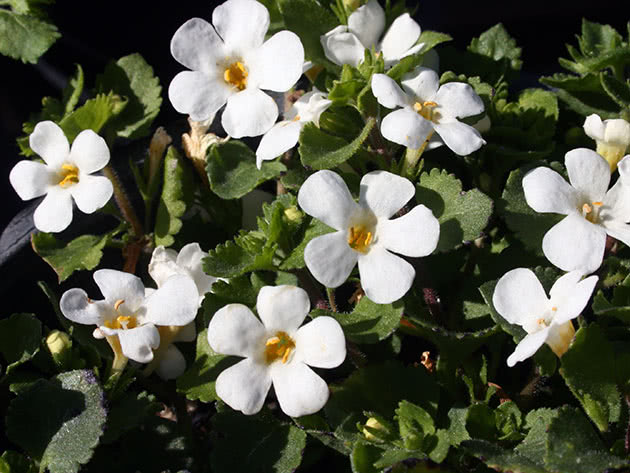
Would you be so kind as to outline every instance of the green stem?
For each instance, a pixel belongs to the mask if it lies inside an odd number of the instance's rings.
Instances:
[[[407,148],[404,158],[401,171],[401,175],[407,177],[412,177],[415,173],[418,162],[420,158],[425,150],[434,132],[435,131],[431,131],[427,136],[424,142],[420,148],[415,149]]]
[[[334,289],[326,287],[326,291],[327,295],[330,306],[332,311],[334,312],[338,312],[338,310],[335,299]]]
[[[114,198],[125,220],[131,225],[133,233],[138,237],[143,236],[143,228],[135,212],[120,180],[111,165],[108,165],[103,168],[103,173],[112,183],[114,191]]]

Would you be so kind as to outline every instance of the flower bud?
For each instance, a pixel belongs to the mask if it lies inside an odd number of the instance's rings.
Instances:
[[[370,441],[382,441],[384,437],[389,434],[389,430],[374,417],[370,417],[367,421],[362,431],[366,439]]]

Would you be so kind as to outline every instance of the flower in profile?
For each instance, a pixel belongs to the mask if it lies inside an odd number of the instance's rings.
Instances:
[[[354,201],[343,179],[333,171],[323,170],[313,174],[304,183],[298,192],[298,204],[306,212],[337,231],[314,238],[306,246],[304,256],[306,265],[316,279],[326,287],[335,288],[344,283],[358,262],[362,288],[369,299],[380,304],[390,303],[399,299],[409,290],[415,276],[415,271],[411,264],[391,252],[413,257],[427,256],[434,251],[438,243],[440,226],[430,209],[423,205],[418,205],[400,218],[391,219],[415,194],[415,187],[408,179],[385,171],[374,171],[367,174],[361,179],[359,203]]]
[[[365,49],[375,48],[375,50],[382,53],[386,67],[391,67],[401,59],[405,57],[416,53],[423,47],[423,43],[416,44],[421,32],[420,26],[406,13],[396,18],[381,40],[381,36],[385,28],[385,12],[376,0],[369,0],[366,4],[355,10],[348,18],[348,25],[340,25],[319,38],[327,58],[334,63],[339,65],[348,64],[356,67],[364,58]]]
[[[212,25],[199,18],[190,19],[178,29],[171,40],[171,53],[178,62],[189,69],[176,75],[169,87],[168,96],[177,112],[188,114],[194,121],[202,122],[213,116],[223,105],[227,104],[222,116],[222,126],[230,137],[258,136],[269,130],[278,117],[278,107],[272,98],[262,90],[285,92],[291,88],[301,76],[304,59],[304,50],[298,36],[288,31],[280,31],[264,42],[270,22],[269,12],[262,4],[253,0],[228,0],[213,10]]]
[[[372,78],[372,91],[380,105],[391,109],[402,107],[386,115],[381,124],[381,133],[387,139],[411,149],[419,149],[435,132],[452,151],[459,155],[467,155],[479,149],[485,142],[478,131],[473,127],[459,121],[458,118],[464,118],[480,114],[485,110],[482,100],[468,84],[453,82],[440,86],[438,75],[431,69],[420,67],[405,75],[401,81],[402,88],[392,79],[384,74],[375,74]]]
[[[46,195],[35,211],[33,216],[35,227],[42,232],[60,232],[67,228],[72,221],[73,199],[82,212],[89,214],[104,206],[114,193],[112,183],[105,176],[93,176],[92,174],[106,166],[110,158],[109,150],[104,140],[92,130],[84,130],[77,135],[71,147],[61,128],[52,121],[44,121],[37,124],[29,138],[30,148],[43,159],[44,163],[26,160],[18,162],[11,171],[9,178],[10,182],[22,200],[27,200]]]
[[[596,141],[596,149],[597,153],[604,157],[609,164],[612,173],[617,168],[617,164],[626,153],[630,145],[630,123],[622,119],[609,119],[602,121],[598,115],[592,114],[586,118],[583,127],[584,131],[588,136]]]
[[[243,304],[230,304],[217,311],[211,320],[208,329],[208,343],[216,353],[245,357],[241,361],[220,373],[216,381],[216,394],[232,408],[249,415],[259,412],[272,383],[281,409],[289,416],[298,417],[314,413],[321,409],[328,400],[329,392],[326,382],[309,367],[332,368],[339,366],[345,358],[346,351],[344,334],[338,322],[331,317],[321,316],[301,326],[309,311],[310,305],[307,293],[301,287],[285,286],[264,286],[258,294],[256,307],[260,320]]]
[[[520,326],[528,333],[518,344],[515,350],[507,359],[507,364],[511,367],[531,356],[546,342],[559,358],[566,352],[575,332],[571,320],[579,316],[588,302],[598,280],[597,276],[591,276],[582,280],[583,273],[579,271],[572,271],[559,278],[552,287],[548,299],[540,282],[531,270],[524,268],[518,268],[508,272],[499,279],[493,294],[493,304],[497,312],[510,323]]]
[[[528,205],[537,212],[550,212],[567,215],[564,219],[551,228],[543,237],[542,246],[543,253],[552,264],[565,271],[580,269],[587,274],[594,272],[601,265],[605,250],[606,234],[630,246],[630,185],[622,174],[613,187],[608,189],[611,177],[609,165],[605,159],[594,151],[584,148],[570,150],[565,156],[565,165],[567,169],[570,184],[558,173],[546,167],[538,167],[526,174],[522,182],[525,198]],[[630,156],[619,162],[619,167],[625,169],[630,162]]]
[[[300,133],[305,124],[311,122],[318,126],[320,116],[333,102],[325,98],[327,94],[314,90],[305,94],[296,101],[286,114],[286,119],[277,123],[268,131],[263,136],[256,151],[257,169],[261,169],[262,161],[274,159],[290,149],[296,145],[298,141]]]
[[[195,318],[198,307],[198,293],[194,282],[190,277],[183,275],[175,275],[170,278],[158,289],[146,294],[144,286],[140,278],[128,273],[107,269],[95,271],[93,277],[105,300],[92,301],[87,295],[85,291],[79,288],[74,288],[65,292],[60,301],[60,309],[64,316],[73,322],[90,325],[97,324],[94,334],[96,338],[106,337],[118,357],[121,353],[125,357],[141,363],[153,361],[153,350],[160,345],[160,334],[157,326],[185,326]]]

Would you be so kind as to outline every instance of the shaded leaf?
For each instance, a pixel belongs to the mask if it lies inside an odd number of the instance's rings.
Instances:
[[[42,336],[42,323],[32,314],[14,314],[10,317],[0,320],[0,352],[8,364],[5,371],[7,375],[14,369],[23,363],[33,358],[39,350]]]

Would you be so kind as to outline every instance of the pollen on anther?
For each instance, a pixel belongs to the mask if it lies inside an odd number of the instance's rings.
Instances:
[[[117,311],[118,311],[119,307],[126,301],[122,300],[117,300],[114,305],[114,310]]]
[[[603,202],[599,201],[595,202],[592,202],[592,206],[593,205],[597,207],[599,207],[603,205]]]
[[[591,212],[592,212],[592,207],[586,203],[582,206],[582,208],[583,212],[587,214]]]

